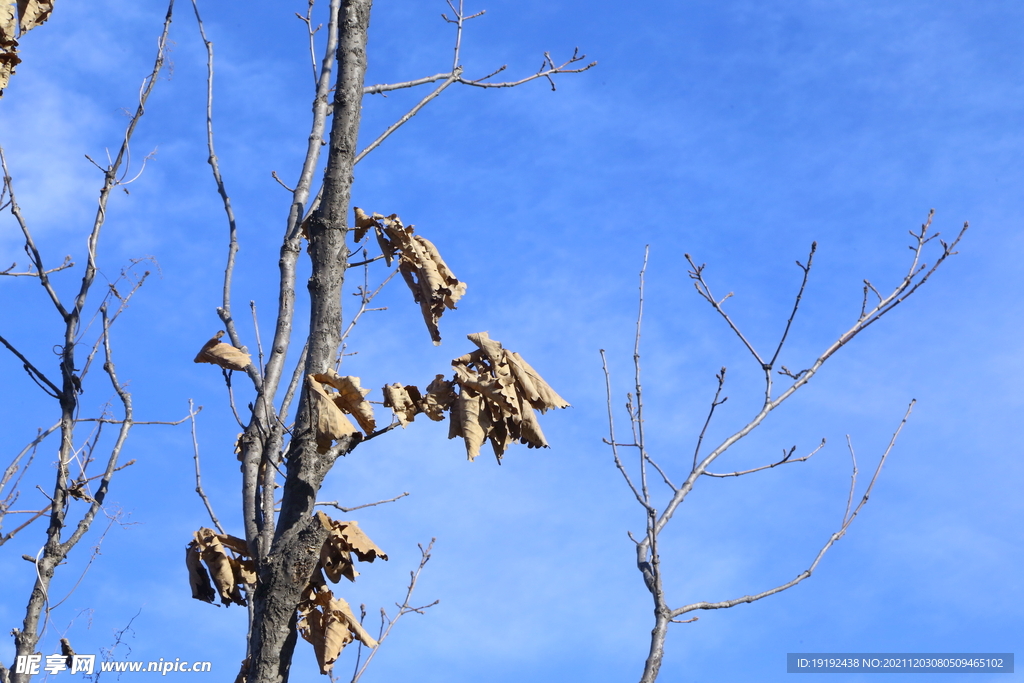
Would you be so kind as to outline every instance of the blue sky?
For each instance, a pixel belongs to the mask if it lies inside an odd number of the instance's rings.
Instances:
[[[352,201],[368,210],[398,214],[436,244],[469,293],[441,322],[444,345],[434,348],[407,291],[395,282],[351,337],[343,370],[374,388],[394,381],[423,385],[471,347],[464,335],[482,330],[523,355],[573,407],[541,418],[552,450],[511,449],[500,468],[486,456],[471,464],[443,425],[418,422],[358,448],[328,476],[321,499],[355,505],[411,492],[397,503],[351,513],[392,559],[364,567],[359,581],[338,591],[371,613],[400,599],[420,542],[438,539],[416,597],[439,606],[401,621],[364,680],[628,680],[640,677],[651,609],[625,532],[642,530],[643,518],[600,440],[607,432],[600,347],[611,360],[617,407],[628,390],[637,280],[645,245],[650,245],[643,352],[650,452],[671,471],[686,468],[721,366],[729,366],[726,403],[707,437],[716,442],[744,424],[757,407],[760,370],[686,278],[684,252],[697,259],[755,345],[766,349],[782,329],[809,245],[818,240],[815,269],[782,363],[803,368],[856,319],[864,277],[882,289],[894,286],[907,268],[909,235],[933,209],[944,237],[972,222],[960,250],[925,288],[835,356],[812,382],[721,461],[720,471],[763,464],[794,443],[801,454],[827,437],[828,447],[809,461],[738,479],[700,481],[661,541],[671,603],[729,599],[786,582],[805,568],[842,518],[849,480],[848,433],[857,449],[863,485],[912,397],[918,403],[862,515],[809,579],[786,593],[676,626],[669,636],[662,680],[783,680],[786,652],[1013,652],[1024,636],[1020,418],[1024,149],[1024,8],[1013,2],[688,2],[629,7],[610,2],[497,0],[466,5],[488,13],[467,26],[462,59],[470,76],[507,64],[511,76],[535,71],[544,51],[566,59],[576,45],[600,66],[584,74],[497,92],[452,87],[358,166]],[[103,276],[112,280],[130,259],[152,255],[159,267],[117,326],[113,342],[121,379],[131,383],[138,419],[179,419],[191,398],[204,406],[198,426],[207,489],[222,520],[241,536],[233,424],[219,371],[190,361],[214,331],[227,230],[205,158],[205,59],[190,8],[179,0],[169,69],[155,91],[132,147],[136,159],[156,150],[142,177],[112,201],[101,248]],[[23,59],[0,105],[0,133],[21,204],[51,264],[70,252],[80,262],[101,176],[85,159],[116,147],[153,53],[164,6],[105,0],[87,7],[58,3],[52,20],[22,40]],[[100,651],[132,618],[131,658],[212,660],[218,677],[233,675],[244,654],[244,612],[192,601],[181,556],[192,530],[209,523],[193,491],[191,437],[186,427],[137,427],[125,455],[139,462],[116,477],[111,495],[132,524],[112,529],[80,586],[54,614],[42,650],[51,653],[66,628],[78,652]],[[238,217],[242,248],[235,290],[236,317],[253,347],[246,303],[256,300],[264,341],[272,323],[277,254],[290,197],[269,174],[294,182],[306,141],[312,78],[297,1],[204,9],[217,54],[216,145]],[[451,62],[452,32],[439,16],[445,4],[380,2],[372,18],[368,83],[400,81],[444,71]],[[3,278],[0,332],[45,367],[59,328],[35,282]],[[14,453],[57,414],[9,355],[0,357],[7,407],[0,416],[6,453]],[[32,575],[21,553],[35,554],[43,528],[0,550],[3,630],[19,625]],[[419,93],[400,92],[364,102],[364,145],[409,108]],[[25,262],[14,221],[0,215],[0,263]],[[75,583],[95,533],[56,581],[62,595]],[[97,376],[84,397],[94,411],[112,396]],[[316,675],[311,649],[300,642],[296,671]],[[52,471],[41,461],[32,472],[46,482]]]

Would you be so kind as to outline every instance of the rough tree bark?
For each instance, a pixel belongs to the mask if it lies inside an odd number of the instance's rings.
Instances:
[[[287,455],[287,474],[280,514],[270,549],[258,567],[259,580],[255,591],[249,681],[263,683],[282,683],[287,680],[296,638],[297,605],[317,563],[327,532],[312,515],[319,487],[334,461],[358,443],[357,436],[321,455],[317,450],[313,412],[309,400],[307,384],[303,381],[296,418]],[[332,365],[341,343],[341,291],[347,266],[347,219],[360,118],[366,62],[367,33],[372,0],[344,0],[341,8],[337,54],[338,74],[322,202],[307,222],[312,273],[308,283],[311,307],[310,328],[304,374],[323,373]]]

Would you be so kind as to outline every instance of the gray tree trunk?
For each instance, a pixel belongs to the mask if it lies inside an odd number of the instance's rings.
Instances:
[[[337,445],[329,454],[318,454],[315,436],[315,420],[304,381],[287,456],[287,473],[281,509],[271,548],[258,570],[258,581],[254,596],[254,616],[250,647],[249,683],[286,683],[296,640],[296,606],[316,566],[326,533],[312,516],[317,493],[335,458],[356,446],[357,439]],[[307,223],[312,271],[308,284],[310,296],[310,328],[305,374],[320,373],[332,366],[340,345],[341,325],[341,291],[347,264],[347,222],[365,76],[367,32],[372,0],[345,0],[341,10],[337,56],[338,72],[323,196],[320,206]]]

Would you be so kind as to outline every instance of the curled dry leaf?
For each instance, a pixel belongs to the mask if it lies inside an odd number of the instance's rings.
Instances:
[[[201,560],[201,552],[197,544],[194,540],[186,547],[186,566],[188,570],[191,589],[193,598],[210,603],[214,601],[216,594],[210,581],[209,575]]]
[[[17,0],[20,19],[20,28],[22,34],[44,23],[49,17],[53,10],[53,0]]]
[[[384,386],[383,391],[385,398],[384,403],[385,407],[391,407],[395,415],[403,427],[413,421],[415,416],[421,413],[426,414],[428,418],[434,421],[444,421],[444,411],[449,410],[457,399],[453,382],[445,380],[443,375],[438,374],[427,387],[427,392],[424,396],[415,385],[404,386],[400,383]]]
[[[314,375],[307,375],[307,381],[311,406],[315,416],[317,451],[322,454],[328,453],[333,442],[357,433],[356,428],[333,400],[337,393],[333,391],[328,393]]]
[[[16,0],[0,0],[0,96],[1,96],[15,70],[15,68],[21,61],[17,54],[17,44],[18,26],[16,14]]]
[[[427,387],[427,394],[421,402],[421,408],[428,418],[434,421],[442,421],[444,417],[444,411],[449,410],[458,398],[454,390],[454,382],[445,380],[444,375],[438,374],[435,378]]]
[[[361,242],[365,237],[368,230],[372,228],[378,227],[377,221],[372,217],[368,215],[359,207],[354,207],[355,221],[355,230],[354,238],[356,242]]]
[[[485,332],[467,335],[479,349],[452,361],[456,382],[460,390],[458,399],[451,411],[449,438],[462,437],[465,441],[468,458],[472,461],[479,453],[480,447],[488,438],[499,461],[511,443],[518,441],[532,448],[549,447],[533,410],[544,412],[552,408],[570,407],[521,356],[505,349]]]
[[[236,371],[242,371],[252,363],[250,355],[229,344],[219,341],[224,334],[222,329],[204,345],[194,360],[195,363],[208,363],[217,365],[225,369]]]
[[[49,17],[53,9],[53,0],[0,0],[0,98],[17,66],[22,61],[17,53],[18,39],[21,35],[45,22]],[[20,16],[19,22],[16,15]]]
[[[377,647],[377,641],[364,629],[346,601],[333,595],[332,591],[323,584],[311,583],[303,593],[302,600],[298,606],[299,616],[297,625],[300,635],[313,645],[321,673],[325,675],[329,674],[345,646],[356,638],[371,649]]]
[[[16,0],[0,0],[0,47],[5,49],[17,46],[18,28],[16,5]]]
[[[421,412],[420,405],[422,398],[418,388],[412,385],[404,386],[398,382],[383,387],[382,391],[384,396],[383,406],[392,408],[396,417],[403,428],[414,419],[415,415]]]
[[[353,582],[358,574],[353,565],[350,553],[355,553],[356,557],[362,562],[372,562],[378,557],[386,561],[388,557],[359,527],[355,521],[335,521],[322,512],[318,512],[316,516],[319,522],[330,532],[321,549],[320,558],[321,565],[330,580],[336,583],[343,576]]]
[[[241,591],[241,586],[255,584],[255,568],[252,560],[248,558],[248,546],[244,540],[226,534],[217,534],[214,530],[204,527],[196,531],[186,550],[186,565],[188,569],[193,598],[213,603],[214,595],[214,585],[223,605],[236,604],[246,606],[246,601]],[[225,550],[225,546],[234,552],[230,556]]]
[[[369,216],[360,209],[356,209],[357,241],[366,233],[359,230],[373,227],[383,254],[389,266],[395,256],[399,256],[399,269],[421,310],[425,322],[435,345],[441,344],[438,322],[445,309],[455,309],[458,301],[465,294],[467,285],[456,277],[444,261],[436,247],[427,239],[413,234],[414,226],[404,226],[397,214],[386,216],[376,213]]]
[[[362,388],[358,377],[346,376],[340,376],[333,369],[329,369],[325,372],[310,376],[315,380],[336,390],[327,394],[340,410],[354,416],[360,427],[367,435],[373,432],[376,428],[372,405],[364,399],[370,390]]]

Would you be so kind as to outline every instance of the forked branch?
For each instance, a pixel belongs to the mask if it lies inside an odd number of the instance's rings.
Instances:
[[[778,396],[772,396],[772,373],[784,347],[803,298],[817,245],[813,243],[806,264],[797,261],[802,277],[792,308],[771,357],[766,362],[724,308],[724,303],[732,293],[718,299],[705,277],[705,265],[699,265],[687,254],[691,278],[699,295],[711,305],[754,358],[765,377],[765,398],[762,407],[746,424],[705,455],[700,450],[717,407],[727,400],[722,394],[725,378],[725,367],[716,375],[717,387],[706,418],[697,437],[690,472],[679,486],[672,484],[667,474],[646,452],[639,356],[640,328],[643,309],[643,270],[634,351],[634,392],[628,393],[627,410],[633,433],[632,443],[619,443],[615,437],[610,375],[605,354],[601,352],[608,394],[609,438],[604,441],[612,447],[613,459],[635,499],[645,509],[646,533],[634,541],[637,555],[636,562],[654,602],[655,625],[641,683],[653,683],[660,670],[668,624],[695,621],[678,619],[690,611],[724,608],[755,601],[785,590],[808,578],[834,543],[842,537],[868,500],[882,468],[914,406],[912,401],[882,456],[858,505],[852,509],[856,485],[856,458],[850,446],[853,468],[849,497],[841,526],[821,549],[809,567],[792,580],[763,592],[721,602],[701,602],[671,609],[664,592],[658,550],[658,537],[701,476],[721,478],[736,477],[810,459],[824,447],[825,439],[808,454],[794,459],[795,447],[783,451],[782,459],[759,467],[722,473],[710,472],[709,467],[730,448],[760,425],[769,414],[809,381],[829,358],[861,332],[915,292],[954,251],[967,229],[967,223],[952,241],[948,243],[929,233],[934,213],[929,213],[928,219],[917,232],[911,232],[913,257],[906,274],[888,295],[883,295],[867,281],[860,313],[853,325],[804,369],[794,373],[783,365],[778,373],[793,381]],[[655,467],[672,491],[660,512],[646,485],[646,468],[649,463]],[[637,448],[639,457],[638,483],[627,467],[619,448]],[[939,242],[941,250],[931,268],[923,264],[923,250],[933,239]],[[878,303],[869,308],[867,297],[869,291],[875,294]]]

